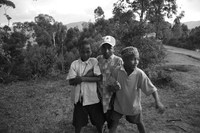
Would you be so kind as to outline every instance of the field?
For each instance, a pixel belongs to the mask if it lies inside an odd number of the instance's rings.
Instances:
[[[70,93],[71,89],[73,89],[65,80],[66,75],[62,75],[62,76],[49,79],[41,79],[24,82],[18,82],[6,85],[0,84],[0,133],[73,133],[75,128],[71,125],[72,121],[73,105],[71,104]],[[166,108],[165,114],[158,114],[156,109],[154,107],[154,101],[152,97],[142,96],[143,116],[148,133],[200,133],[200,65],[200,53],[166,46],[167,51],[167,56],[164,63],[160,68],[171,77],[172,81],[168,83],[157,84],[159,94],[162,101]],[[126,133],[137,132],[136,126],[128,123],[123,119],[122,119],[118,128],[118,133]],[[91,133],[96,132],[96,129],[90,124],[83,129],[82,133]]]

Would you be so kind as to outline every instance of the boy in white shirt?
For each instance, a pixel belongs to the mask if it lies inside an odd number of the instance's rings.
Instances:
[[[90,58],[90,57],[92,53],[90,44],[86,41],[82,41],[79,48],[80,55],[80,59],[76,60],[71,64],[69,72],[67,76],[67,80],[69,80],[69,84],[75,86],[72,91],[72,100],[74,104],[73,123],[73,124],[75,128],[75,133],[80,133],[82,127],[87,125],[88,121],[88,117],[89,115],[92,124],[96,126],[98,132],[101,133],[102,131],[102,127],[104,122],[104,118],[101,104],[97,94],[97,81],[101,81],[101,73],[99,68],[97,59],[95,58]],[[92,70],[94,75],[93,77],[89,76],[87,76],[87,73]]]

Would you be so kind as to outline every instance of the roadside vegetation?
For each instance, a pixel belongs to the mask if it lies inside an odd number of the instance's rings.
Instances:
[[[121,48],[131,45],[137,47],[141,53],[140,68],[141,68],[151,72],[155,65],[161,63],[165,55],[164,54],[163,43],[169,44],[170,41],[176,40],[183,36],[190,35],[186,25],[180,24],[180,19],[184,16],[184,12],[178,13],[177,10],[176,0],[167,0],[159,1],[153,0],[149,1],[145,0],[126,1],[122,0],[118,0],[113,7],[113,17],[109,19],[105,19],[104,11],[101,7],[97,7],[94,11],[95,22],[86,22],[82,24],[83,29],[79,29],[76,27],[68,29],[63,23],[55,20],[51,15],[45,14],[39,14],[35,16],[33,22],[14,22],[11,26],[9,22],[12,18],[9,15],[9,8],[15,8],[15,4],[11,1],[7,0],[1,0],[0,2],[1,8],[5,8],[5,16],[9,23],[3,27],[0,27],[0,83],[9,83],[19,81],[34,79],[42,77],[56,76],[60,74],[66,74],[72,61],[78,58],[78,52],[77,48],[80,40],[85,39],[89,40],[92,43],[93,55],[95,58],[99,53],[98,45],[99,45],[102,36],[109,35],[114,36],[117,40],[116,54],[119,55]],[[163,19],[166,17],[175,17],[174,24],[171,24]],[[191,34],[195,36],[197,32],[191,32]],[[134,19],[139,16],[139,20]]]

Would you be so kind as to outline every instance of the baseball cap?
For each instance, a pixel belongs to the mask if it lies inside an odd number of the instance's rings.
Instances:
[[[122,50],[121,55],[122,56],[126,56],[133,55],[137,58],[139,58],[139,53],[136,47],[131,46],[127,46],[129,47],[126,47]]]
[[[116,42],[114,37],[110,36],[106,36],[102,37],[103,41],[100,45],[100,48],[103,44],[107,44],[106,43],[111,45],[113,48],[115,46]]]

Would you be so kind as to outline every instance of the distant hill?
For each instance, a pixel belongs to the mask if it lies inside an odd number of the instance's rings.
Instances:
[[[67,24],[66,23],[67,29],[68,29],[76,27],[81,31],[82,31],[83,27],[87,26],[88,24],[88,22],[81,21],[79,22],[75,22]]]
[[[200,26],[200,21],[187,21],[189,22],[184,22],[184,24],[188,26],[188,29],[192,29],[198,26]]]
[[[71,28],[77,27],[81,32],[83,28],[83,25],[86,26],[88,25],[88,22],[82,21],[78,22],[75,22],[67,24],[66,25],[68,29]],[[184,24],[188,26],[188,29],[192,29],[198,26],[200,26],[200,21],[187,21],[189,22],[184,22]]]

